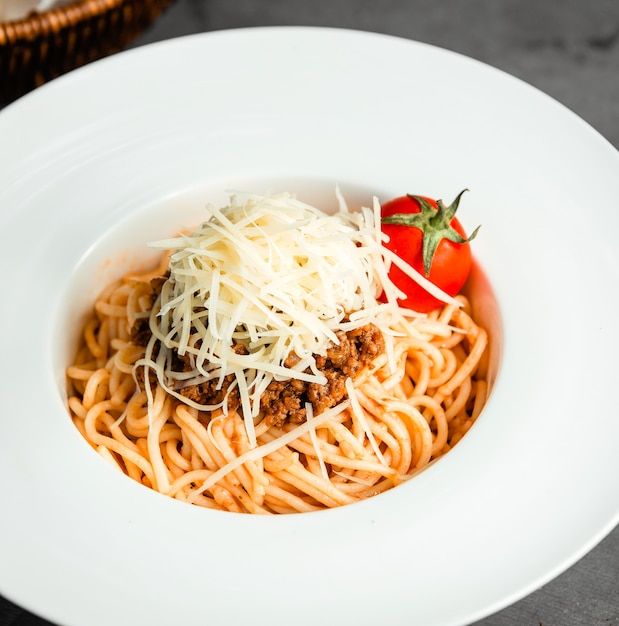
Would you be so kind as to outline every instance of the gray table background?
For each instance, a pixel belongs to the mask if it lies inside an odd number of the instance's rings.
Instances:
[[[545,92],[577,113],[619,149],[619,0],[241,0],[176,0],[158,21],[135,42],[135,46],[183,35],[221,29],[269,25],[309,25],[351,28],[379,32],[413,39],[456,51],[480,60],[520,78]],[[476,626],[619,626],[619,528],[617,528],[587,555],[558,577],[522,600],[478,622]],[[0,626],[49,626],[47,622],[0,597]],[[609,203],[617,203],[617,198],[608,198]],[[609,401],[609,408],[616,411],[616,406]]]

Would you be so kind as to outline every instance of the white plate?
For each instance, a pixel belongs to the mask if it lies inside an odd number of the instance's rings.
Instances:
[[[3,270],[0,326],[2,330],[0,476],[2,495],[0,593],[33,611],[64,625],[297,623],[457,625],[479,619],[524,596],[572,564],[614,527],[619,517],[619,423],[614,395],[619,337],[616,331],[616,287],[619,283],[619,216],[613,204],[619,196],[619,154],[585,123],[551,99],[503,73],[453,53],[392,37],[327,29],[279,28],[230,31],[189,37],[123,53],[70,74],[27,96],[0,113],[0,252]],[[447,457],[409,483],[370,501],[328,512],[267,519],[207,511],[159,496],[114,472],[87,447],[62,408],[62,372],[83,308],[107,276],[123,271],[144,241],[192,218],[208,200],[220,201],[226,188],[261,190],[279,186],[321,196],[338,182],[346,194],[368,202],[374,192],[382,199],[408,192],[452,199],[463,186],[471,188],[459,211],[469,226],[483,225],[473,249],[494,288],[504,324],[503,362],[493,396],[472,432]]]

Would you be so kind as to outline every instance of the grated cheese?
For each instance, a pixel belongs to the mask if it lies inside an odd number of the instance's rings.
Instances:
[[[164,388],[177,397],[181,386],[215,379],[220,388],[226,376],[233,374],[241,399],[241,407],[251,445],[255,445],[254,418],[258,417],[262,392],[272,380],[298,379],[321,384],[327,380],[316,366],[314,355],[324,355],[331,342],[338,343],[337,331],[348,331],[373,322],[385,335],[388,356],[394,353],[389,343],[398,319],[415,314],[398,308],[396,299],[402,295],[387,277],[390,263],[402,264],[382,244],[384,236],[380,229],[380,206],[375,198],[373,207],[350,212],[338,189],[339,210],[331,215],[300,201],[288,193],[265,196],[249,195],[243,203],[234,195],[223,209],[207,205],[207,219],[191,232],[149,244],[154,248],[170,250],[169,275],[149,320],[154,337],[163,344],[156,361],[146,358]],[[191,371],[176,372],[166,366],[165,349],[188,355]],[[446,303],[454,301],[411,268],[406,268],[415,280]],[[286,360],[292,353],[301,360],[295,365],[287,365]],[[235,351],[234,344],[243,344],[246,354]],[[388,302],[377,301],[383,291]],[[185,403],[202,408],[183,397]]]

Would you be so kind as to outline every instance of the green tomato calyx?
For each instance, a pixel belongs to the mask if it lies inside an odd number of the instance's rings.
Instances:
[[[460,244],[468,243],[476,236],[480,227],[479,225],[468,238],[464,238],[460,233],[451,226],[451,222],[455,215],[462,196],[467,189],[463,189],[449,206],[445,206],[444,202],[439,199],[436,203],[436,208],[421,196],[407,194],[408,197],[416,201],[421,209],[419,213],[398,213],[382,218],[381,222],[385,224],[392,224],[418,228],[422,231],[422,257],[425,275],[428,278],[433,259],[439,244],[444,239]]]

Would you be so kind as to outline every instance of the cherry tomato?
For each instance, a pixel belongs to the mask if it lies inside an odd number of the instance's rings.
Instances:
[[[408,195],[396,198],[382,205],[381,210],[382,231],[390,238],[384,245],[449,295],[454,296],[459,292],[469,275],[471,264],[471,252],[468,243],[477,233],[479,226],[469,238],[458,220],[454,217],[464,189],[448,207],[440,200],[436,201],[427,197]],[[420,312],[427,312],[443,304],[440,300],[431,295],[403,270],[392,264],[389,275],[393,283],[406,294],[405,298],[398,300],[399,305]]]

